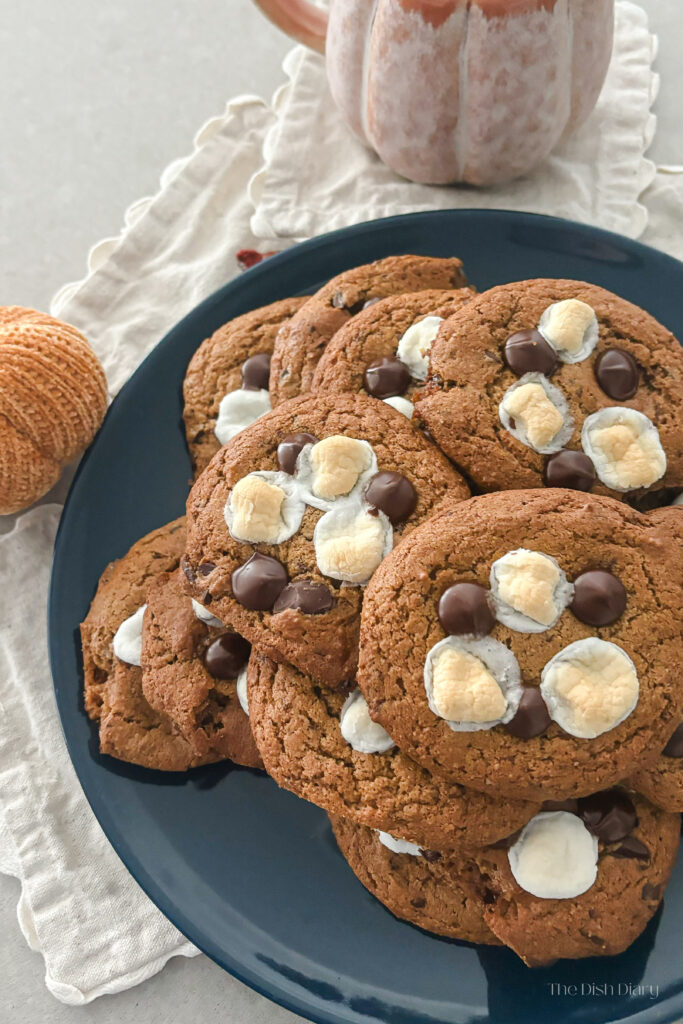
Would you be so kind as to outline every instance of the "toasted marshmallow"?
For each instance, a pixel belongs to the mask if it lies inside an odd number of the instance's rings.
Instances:
[[[507,853],[513,878],[522,889],[541,899],[569,899],[577,897],[591,888],[597,878],[598,862],[598,839],[590,833],[581,819],[576,815],[566,811],[540,812],[526,824],[517,840]]]
[[[253,390],[239,389],[225,395],[220,403],[214,433],[222,446],[260,417],[272,409],[268,390]]]
[[[576,363],[588,357],[596,347],[599,336],[599,325],[594,311],[590,305],[578,299],[566,299],[551,305],[543,312],[538,326],[538,330],[564,363]]]
[[[358,493],[364,484],[377,470],[377,461],[371,445],[366,441],[342,435],[332,435],[313,445],[306,445],[298,456],[296,478],[303,499],[308,504],[324,511],[331,509],[335,503]]]
[[[542,553],[523,549],[515,549],[493,562],[490,573],[490,585],[496,608],[496,616],[501,623],[519,632],[541,632],[553,626],[572,599],[574,589],[555,559]]]
[[[416,844],[403,839],[397,838],[381,830],[375,829],[380,843],[392,852],[398,854],[404,854],[412,856],[421,856],[421,850]]]
[[[499,417],[502,424],[517,440],[541,454],[550,454],[561,450],[571,438],[574,428],[574,422],[564,395],[542,374],[534,372],[525,374],[507,390],[499,406]]]
[[[217,627],[223,626],[223,623],[206,608],[193,598],[191,600],[193,610],[196,617],[201,621],[210,626]]]
[[[464,732],[486,730],[510,721],[517,711],[522,694],[521,675],[516,658],[506,646],[489,637],[474,639],[449,636],[432,647],[428,653],[424,669],[424,683],[429,706],[433,713],[446,721],[451,729]]]
[[[347,698],[342,708],[340,718],[340,730],[344,739],[355,750],[364,754],[381,753],[388,751],[395,746],[394,742],[383,727],[371,719],[367,703],[360,690],[356,689]]]
[[[429,355],[432,344],[444,319],[437,316],[427,316],[412,325],[403,335],[398,343],[397,352],[397,358],[407,366],[414,380],[421,382],[425,381],[428,373]]]
[[[628,717],[637,705],[639,694],[639,682],[636,669],[630,657],[617,644],[595,637],[590,637],[573,642],[565,647],[546,664],[542,672],[540,688],[551,718],[566,732],[578,738],[593,739],[616,727]]]
[[[237,540],[252,543],[281,544],[299,530],[306,506],[291,475],[282,472],[256,471],[244,477],[232,488],[224,510],[224,516],[231,536]]]
[[[113,653],[118,659],[128,664],[135,666],[141,666],[143,618],[147,605],[143,604],[137,611],[122,622],[113,637]]]
[[[333,579],[361,585],[367,583],[377,567],[393,546],[393,529],[387,516],[379,510],[371,512],[357,501],[346,501],[321,517],[316,525],[313,538],[317,564],[321,573]]]
[[[414,410],[414,405],[410,400],[402,396],[393,396],[382,400],[410,420],[412,418]]]
[[[607,487],[622,492],[650,486],[665,475],[667,464],[667,459],[656,428],[649,418],[642,413],[627,407],[614,406],[605,408],[587,417],[583,425],[581,439],[583,449],[593,462],[598,477]]]

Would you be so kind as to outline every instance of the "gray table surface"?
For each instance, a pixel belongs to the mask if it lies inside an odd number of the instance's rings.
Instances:
[[[170,160],[189,152],[194,133],[207,117],[220,112],[228,98],[245,91],[269,97],[282,78],[280,64],[289,42],[262,19],[247,0],[144,0],[122,0],[99,5],[87,0],[3,0],[0,24],[0,120],[3,144],[0,159],[0,303],[46,307],[59,285],[83,276],[87,249],[103,236],[119,233],[124,209],[137,198],[156,191],[159,175]],[[292,1024],[301,1020],[229,978],[207,958],[176,959],[146,984],[78,1009],[59,1005],[43,986],[43,959],[26,947],[15,917],[20,885],[13,879],[0,875],[0,1018],[8,1024],[169,1024],[190,1024],[218,1017],[230,1024]],[[683,164],[683,119],[679,113],[683,86],[683,3],[679,0],[640,0],[661,43],[656,67],[663,79],[656,109],[660,123],[650,156],[660,164]]]

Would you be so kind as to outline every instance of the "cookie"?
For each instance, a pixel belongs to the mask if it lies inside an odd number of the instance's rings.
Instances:
[[[683,723],[677,728],[661,754],[653,764],[632,774],[628,782],[631,787],[661,809],[671,812],[683,812]]]
[[[151,532],[135,544],[123,558],[109,565],[103,574],[88,614],[81,626],[85,689],[85,707],[90,717],[98,722],[101,753],[141,766],[168,771],[180,771],[215,760],[215,756],[199,756],[168,716],[153,709],[145,698],[142,688],[141,650],[144,609],[148,585],[156,575],[176,570],[185,544],[184,518]]]
[[[250,651],[248,643],[185,595],[177,572],[159,575],[149,582],[142,645],[142,690],[151,707],[170,718],[199,756],[220,760],[226,759],[248,767],[263,767],[252,735],[248,717],[240,702],[239,689],[246,686],[246,668]]]
[[[677,412],[683,400],[683,350],[673,335],[646,312],[605,290],[583,282],[541,279],[507,284],[482,293],[442,325],[431,349],[429,377],[415,414],[439,446],[482,491],[555,486],[619,495],[658,489],[683,484],[683,422]]]
[[[310,390],[316,365],[330,339],[351,318],[373,301],[387,296],[431,289],[457,289],[467,284],[460,260],[455,258],[444,259],[414,255],[392,256],[346,271],[332,279],[310,298],[278,335],[271,362],[270,393],[274,405]]]
[[[355,676],[362,588],[391,546],[445,503],[467,497],[467,485],[440,452],[391,407],[365,395],[309,395],[300,397],[276,408],[239,435],[217,455],[193,488],[188,500],[187,556],[183,563],[188,593],[276,661],[287,660],[322,684],[337,685]]]
[[[443,511],[411,534],[380,566],[365,592],[358,680],[374,719],[384,726],[405,753],[432,772],[474,788],[520,799],[561,798],[586,794],[625,778],[636,768],[657,758],[681,719],[683,696],[681,623],[683,554],[673,535],[656,520],[610,498],[554,488],[480,496]]]
[[[315,371],[312,387],[313,392],[323,391],[365,393],[384,401],[411,419],[414,394],[427,378],[429,350],[442,322],[458,310],[476,294],[473,288],[462,288],[454,291],[432,290],[391,296],[375,303],[349,320],[334,336],[325,349]]]
[[[370,721],[362,695],[356,689],[349,695],[321,687],[289,665],[276,663],[254,652],[248,669],[248,696],[251,725],[267,770],[279,785],[333,813],[416,844],[421,848],[441,850],[476,846],[493,842],[518,830],[538,809],[538,804],[496,799],[430,775],[398,750],[383,728]]]
[[[338,816],[329,815],[339,849],[361,884],[395,916],[436,934],[469,942],[496,945],[501,943],[484,922],[484,903],[480,893],[480,879],[476,863],[468,857],[454,853],[421,855],[419,851],[397,852],[384,843],[391,843],[391,836],[380,836],[376,831]]]
[[[489,848],[474,857],[484,881],[484,920],[493,933],[531,966],[546,964],[557,959],[615,955],[626,949],[638,937],[658,908],[676,859],[680,836],[680,817],[654,808],[641,797],[618,789],[592,795],[562,809],[543,811],[527,824],[508,850]]]
[[[270,408],[268,389],[270,359],[278,332],[306,301],[307,297],[283,299],[228,321],[201,344],[190,361],[183,384],[184,418],[186,437],[196,477],[206,466],[215,453],[236,433]]]

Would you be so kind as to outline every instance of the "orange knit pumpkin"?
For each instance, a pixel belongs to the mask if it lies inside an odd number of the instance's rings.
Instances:
[[[106,379],[102,367],[87,341],[78,330],[48,315],[26,308],[0,306],[0,514],[8,514],[27,507],[49,490],[59,477],[63,466],[83,451],[92,440],[102,421],[107,407]]]

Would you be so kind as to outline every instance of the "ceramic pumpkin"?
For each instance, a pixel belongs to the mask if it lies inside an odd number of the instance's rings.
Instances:
[[[282,28],[314,48],[326,51],[328,80],[334,98],[346,122],[393,170],[414,181],[435,184],[458,182],[485,185],[526,174],[545,159],[561,138],[581,124],[593,110],[604,80],[612,50],[614,0],[331,0],[329,16],[305,0],[255,0]]]
[[[107,408],[106,378],[97,357],[82,334],[75,328],[47,315],[24,307],[0,307],[0,514],[8,514],[27,507],[49,490],[59,478],[62,468],[86,448],[99,428]]]

